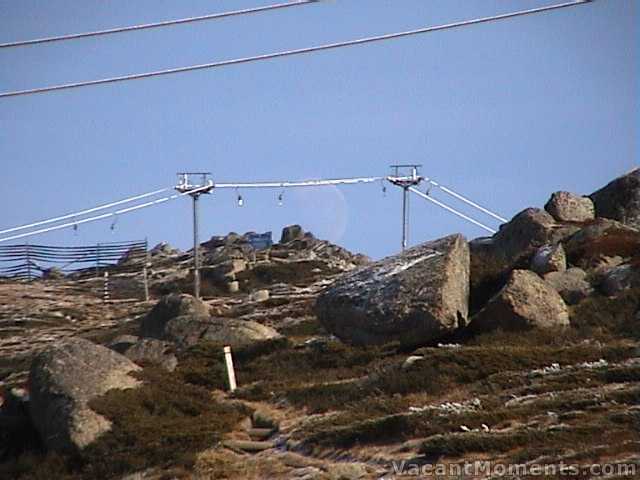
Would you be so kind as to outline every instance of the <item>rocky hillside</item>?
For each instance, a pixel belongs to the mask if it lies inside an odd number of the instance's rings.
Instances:
[[[535,478],[544,473],[545,478],[640,478],[640,169],[633,170],[589,196],[555,192],[543,208],[525,208],[492,237],[471,240],[457,234],[425,243],[376,263],[314,237],[297,226],[286,227],[279,243],[261,250],[251,246],[250,235],[215,237],[202,244],[204,299],[191,297],[191,253],[160,245],[151,252],[147,268],[151,300],[145,303],[143,270],[126,257],[110,271],[112,301],[103,303],[101,279],[89,272],[67,277],[58,276],[30,283],[0,282],[0,379],[4,387],[0,419],[0,478],[86,479],[105,478],[353,479],[439,477],[466,478]],[[238,388],[231,392],[223,352],[231,346]]]

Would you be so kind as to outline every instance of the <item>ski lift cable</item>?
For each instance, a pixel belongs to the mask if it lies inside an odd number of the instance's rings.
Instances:
[[[133,206],[118,210],[114,212],[107,213],[96,216],[86,218],[76,221],[41,229],[25,233],[2,238],[0,238],[0,242],[4,242],[21,238],[29,237],[35,235],[70,227],[77,229],[77,226],[83,224],[100,220],[132,212],[141,209],[167,202],[181,197],[187,195],[210,189],[210,185],[206,185],[186,192],[179,193]]]
[[[138,195],[113,202],[88,209],[63,215],[61,216],[48,219],[28,224],[1,230],[0,231],[0,235],[13,232],[31,228],[43,225],[57,222],[71,218],[77,217],[98,211],[106,209],[152,196],[157,195],[166,191],[170,190],[170,188],[164,188]]]
[[[429,201],[467,221],[493,234],[497,231],[493,229],[476,220],[457,210],[441,202],[413,187],[409,187],[410,191],[424,199]]]
[[[449,188],[442,185],[436,181],[429,178],[425,178],[425,182],[426,181],[437,188],[465,203],[500,221],[504,223],[508,222],[507,219],[488,209],[478,204],[466,197],[460,194]]]

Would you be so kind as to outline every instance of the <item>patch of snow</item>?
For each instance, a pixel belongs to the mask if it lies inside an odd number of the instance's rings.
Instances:
[[[549,366],[547,366],[540,369],[535,369],[530,372],[530,375],[534,376],[541,375],[545,375],[560,372],[561,368],[559,363],[553,363]]]
[[[451,413],[455,414],[475,411],[483,407],[479,398],[475,398],[471,400],[463,402],[447,402],[437,405],[429,405],[422,407],[409,407],[409,412],[417,413],[434,410],[446,413]]]
[[[593,362],[584,362],[578,365],[578,367],[591,369],[594,368],[602,368],[607,366],[610,364],[604,359],[600,359],[600,360]]]
[[[418,257],[408,262],[398,265],[388,272],[384,273],[385,277],[393,276],[397,274],[407,270],[417,264],[427,260],[434,257],[442,255],[442,253],[438,252],[434,252]]]

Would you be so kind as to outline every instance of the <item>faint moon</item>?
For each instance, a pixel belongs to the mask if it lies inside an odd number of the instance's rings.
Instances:
[[[345,234],[348,223],[348,206],[345,196],[339,187],[332,185],[319,187],[302,187],[293,189],[291,196],[300,212],[299,221],[304,230],[312,232],[317,238],[329,240],[334,243],[339,242]]]

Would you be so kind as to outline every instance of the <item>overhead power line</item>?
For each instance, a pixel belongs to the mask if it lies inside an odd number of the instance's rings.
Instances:
[[[0,98],[34,94],[82,87],[127,81],[194,71],[262,61],[283,57],[293,56],[315,52],[384,41],[421,34],[511,18],[565,8],[588,3],[592,0],[577,0],[569,2],[474,19],[435,26],[426,27],[400,32],[314,46],[259,55],[175,68],[154,71],[79,82],[0,93]]]
[[[150,192],[102,205],[85,210],[71,213],[61,216],[40,221],[24,225],[1,230],[0,231],[0,235],[17,231],[31,228],[64,220],[71,218],[77,217],[98,211],[114,207],[123,204],[128,203],[162,193],[171,189],[169,188],[163,188]]]
[[[419,196],[458,216],[476,225],[493,234],[497,231],[493,229],[476,220],[453,208],[441,202],[413,187],[410,187],[409,190]]]
[[[296,1],[279,3],[258,7],[191,17],[129,26],[120,27],[80,33],[46,37],[19,41],[0,43],[0,48],[7,48],[71,40],[133,31],[163,27],[209,20],[220,19],[230,17],[263,12],[273,10],[306,5],[313,3],[317,3],[323,0],[300,0]]]

